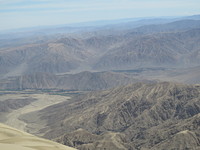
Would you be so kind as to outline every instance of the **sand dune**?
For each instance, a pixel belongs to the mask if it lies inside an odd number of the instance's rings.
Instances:
[[[23,132],[8,126],[1,124],[0,125],[0,149],[3,150],[41,150],[76,150],[73,148],[71,148],[45,139],[39,138],[30,134]]]

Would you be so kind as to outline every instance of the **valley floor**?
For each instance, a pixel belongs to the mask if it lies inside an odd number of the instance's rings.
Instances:
[[[16,92],[15,90],[14,94],[10,92],[6,94],[2,95],[0,95],[0,101],[12,100],[27,99],[34,99],[34,101],[30,103],[30,104],[15,110],[11,109],[5,115],[3,122],[4,123],[8,125],[23,131],[27,131],[30,132],[30,130],[32,134],[37,134],[40,129],[45,126],[45,122],[39,124],[41,125],[39,127],[38,124],[35,124],[34,121],[32,123],[31,126],[34,127],[34,123],[36,127],[37,128],[29,130],[26,125],[28,124],[24,121],[19,118],[22,116],[22,115],[37,111],[39,111],[49,106],[50,106],[66,101],[67,101],[71,98],[69,96],[53,95],[51,95],[47,93],[39,93],[35,94],[23,92]],[[34,118],[31,119],[35,120],[34,119]]]

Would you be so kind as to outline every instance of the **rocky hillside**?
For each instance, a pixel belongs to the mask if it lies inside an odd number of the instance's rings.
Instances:
[[[78,63],[79,64],[85,59],[92,56],[92,54],[85,49],[84,50],[84,46],[80,43],[78,39],[72,39],[74,38],[70,39],[65,39],[65,41],[58,41],[46,43],[38,44],[31,44],[13,48],[7,48],[0,51],[0,66],[1,74],[9,73],[14,75],[19,74],[37,72],[48,72],[52,73],[67,72],[78,67]]]
[[[57,89],[74,90],[78,90],[89,91],[106,89],[121,85],[125,85],[129,83],[135,83],[139,81],[144,81],[149,82],[148,80],[144,80],[132,77],[131,75],[127,75],[122,73],[108,72],[90,72],[86,71],[76,74],[54,75],[55,74],[45,73],[35,73],[27,75],[24,75],[16,77],[11,77],[5,80],[5,79],[0,80],[0,89],[14,90],[33,89]]]
[[[199,64],[199,57],[200,43],[198,42],[200,39],[200,29],[195,29],[187,31],[174,33],[168,33],[150,34],[138,36],[135,38],[130,38],[125,41],[118,46],[111,49],[100,58],[94,66],[95,69],[120,69],[146,67],[159,66],[172,67],[179,67],[194,66]]]
[[[117,36],[95,36],[84,38],[74,37],[70,37],[66,36],[60,36],[52,40],[48,40],[41,42],[33,44],[25,44],[21,46],[6,47],[0,49],[0,74],[6,76],[12,76],[21,75],[29,73],[43,72],[50,73],[64,73],[69,72],[73,70],[77,70],[79,71],[90,68],[93,61],[103,54],[106,51],[115,44],[121,39]]]
[[[200,28],[199,30],[200,20],[183,20],[170,23],[153,25],[148,25],[137,28],[127,28],[122,31],[118,29],[107,32],[107,28],[105,27],[100,30],[92,31],[84,34],[68,35],[53,35],[45,40],[45,37],[41,37],[42,41],[33,43],[29,42],[25,38],[26,43],[18,45],[2,46],[0,49],[0,72],[1,76],[13,76],[39,72],[54,73],[78,72],[88,70],[102,70],[125,69],[130,69],[141,67],[148,67],[152,66],[156,67],[161,66],[177,67],[188,66],[194,66],[199,65],[200,35],[199,37]]]
[[[94,92],[74,98],[73,100],[49,107],[39,112],[37,112],[36,119],[41,120],[45,120],[48,122],[46,127],[41,132],[45,133],[45,137],[56,140],[67,145],[76,147],[82,150],[111,149],[121,150],[148,149],[200,149],[199,136],[200,130],[199,126],[200,120],[200,87],[197,86],[166,82],[161,83],[138,83],[120,87],[111,90],[99,92]],[[28,117],[24,116],[23,119],[30,121]]]

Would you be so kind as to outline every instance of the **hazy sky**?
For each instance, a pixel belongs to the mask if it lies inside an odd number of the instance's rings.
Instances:
[[[200,14],[200,0],[0,0],[0,30],[16,28],[36,26],[49,25],[53,25],[64,24],[97,20],[105,20],[125,18],[143,17],[166,16],[180,16]]]

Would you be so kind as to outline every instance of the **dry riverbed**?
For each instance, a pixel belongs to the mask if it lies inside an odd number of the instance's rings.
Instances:
[[[66,101],[67,101],[71,98],[68,96],[54,95],[50,95],[47,93],[38,93],[36,94],[24,93],[16,92],[14,95],[13,93],[11,94],[7,93],[7,94],[0,95],[0,101],[12,100],[25,99],[34,99],[34,101],[30,103],[30,104],[18,109],[9,111],[6,115],[4,120],[3,123],[13,127],[20,130],[24,131],[28,131],[27,124],[26,122],[18,118],[22,117],[21,116],[32,112],[39,111],[49,106],[50,106]],[[39,125],[37,125],[37,122],[33,122],[37,128],[35,128],[34,132],[37,133],[45,124],[45,122]]]

